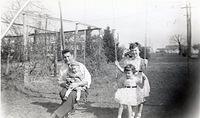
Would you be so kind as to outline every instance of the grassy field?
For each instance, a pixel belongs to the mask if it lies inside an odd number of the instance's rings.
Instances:
[[[145,104],[142,118],[192,118],[191,116],[187,115],[189,111],[195,107],[196,100],[199,95],[199,66],[200,64],[198,59],[190,59],[189,65],[187,62],[187,58],[176,55],[152,55],[146,73],[149,79],[151,87],[151,91],[150,96]],[[21,79],[14,79],[8,76],[2,76],[1,88],[2,96],[2,106],[7,117],[12,118],[12,117],[17,118],[46,118],[58,107],[61,102],[59,98],[58,93],[61,88],[56,84],[55,78],[51,77],[36,81],[30,83],[29,87],[23,87],[22,81],[18,81]],[[92,84],[89,93],[88,100],[87,104],[81,106],[85,109],[77,110],[69,117],[74,118],[117,118],[117,109],[118,105],[114,99],[114,94],[121,80],[116,79],[116,69],[114,65],[110,64],[105,66],[104,76],[92,78]],[[126,112],[124,112],[123,117],[126,118]]]
[[[154,118],[159,117],[157,118],[166,117],[183,117],[185,112],[190,109],[188,105],[192,104],[192,103],[198,95],[198,91],[199,75],[198,76],[199,68],[199,60],[190,60],[189,74],[188,69],[187,59],[177,55],[153,55],[149,62],[148,68],[146,73],[149,79],[151,87],[151,92],[150,96],[145,104],[144,115],[145,118],[147,117]],[[91,89],[91,95],[88,99],[92,102],[91,106],[97,107],[110,108],[115,107],[115,109],[117,105],[115,102],[113,97],[117,87],[116,88],[117,81],[114,76],[108,76],[104,78],[99,78],[95,79],[94,83]],[[98,114],[98,109],[97,112]]]

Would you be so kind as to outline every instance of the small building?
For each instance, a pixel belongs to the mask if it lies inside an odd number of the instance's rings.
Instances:
[[[166,48],[157,48],[155,52],[158,53],[166,53]]]
[[[191,53],[194,54],[199,54],[199,49],[197,49],[191,48]]]
[[[165,47],[166,53],[173,53],[178,54],[179,52],[179,46],[177,45],[168,45]]]

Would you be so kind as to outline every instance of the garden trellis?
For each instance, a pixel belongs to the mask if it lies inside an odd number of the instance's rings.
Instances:
[[[102,28],[77,21],[70,20],[62,18],[62,22],[67,24],[71,24],[76,26],[74,30],[63,31],[63,36],[61,35],[61,31],[59,25],[60,18],[52,17],[46,14],[34,14],[29,12],[25,10],[23,12],[23,8],[28,7],[29,0],[25,4],[18,12],[15,16],[11,22],[5,21],[0,21],[5,24],[9,24],[7,29],[1,38],[3,43],[7,44],[9,46],[9,50],[7,47],[3,47],[2,51],[2,55],[3,59],[7,62],[5,65],[8,71],[4,74],[8,74],[13,71],[19,67],[23,67],[24,81],[26,83],[33,80],[36,80],[36,78],[41,78],[44,76],[48,76],[52,75],[56,77],[59,64],[57,61],[61,60],[61,52],[64,47],[70,48],[74,49],[75,56],[78,60],[82,60],[83,63],[85,63],[85,50],[86,32],[90,31],[91,32],[95,30],[98,31],[99,36],[98,40],[101,40],[100,33]],[[23,33],[21,34],[13,35],[9,30],[13,27],[20,27],[19,30]],[[20,18],[19,17],[23,19],[21,23],[15,20]],[[80,29],[79,26],[83,26],[87,28]],[[30,77],[34,76],[34,78],[29,80],[26,78],[32,78]],[[83,57],[77,57],[77,53]],[[49,27],[53,24],[54,29]],[[99,49],[99,55],[101,52],[99,47]],[[22,64],[24,66],[18,66]],[[54,27],[55,23],[57,26]],[[57,27],[57,29],[54,28]]]

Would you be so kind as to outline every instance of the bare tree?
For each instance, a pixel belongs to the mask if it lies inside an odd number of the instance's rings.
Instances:
[[[171,36],[170,40],[173,42],[177,43],[178,44],[179,54],[180,55],[182,55],[182,48],[185,38],[184,40],[183,35],[179,34],[174,34],[176,35]]]
[[[23,11],[17,18],[7,34],[11,38],[5,38],[5,37],[1,40],[5,42],[5,41],[7,42],[5,46],[3,42],[2,45],[3,49],[2,52],[5,53],[2,58],[6,57],[6,73],[7,75],[11,68],[9,68],[9,66],[13,65],[8,63],[12,62],[13,56],[11,56],[11,50],[15,51],[14,52],[14,55],[20,58],[15,59],[16,61],[21,62],[22,62],[23,65],[22,57],[23,59],[23,40],[21,36],[22,36],[23,32],[23,14],[26,14],[26,21],[33,26],[34,26],[39,29],[41,28],[41,19],[30,16],[32,17],[27,16],[29,15],[33,15],[33,14],[37,16],[42,15],[47,15],[47,11],[40,3],[40,1],[34,0],[35,1],[31,1],[28,5]],[[10,0],[9,3],[9,5],[6,9],[4,13],[2,13],[1,18],[2,26],[2,30],[7,27],[17,12],[22,6],[26,0]],[[29,27],[27,31],[28,33],[29,34],[34,31],[32,27]],[[40,22],[40,27],[38,27],[38,25]],[[10,47],[9,49],[3,47]],[[14,40],[13,38],[14,36],[15,38]],[[11,39],[12,37],[12,41],[10,41]],[[17,64],[21,65],[20,63]]]
[[[10,29],[8,34],[18,36],[23,34],[23,14],[31,15],[35,15],[40,16],[47,15],[48,11],[46,8],[44,8],[40,2],[41,1],[33,0],[35,1],[31,1],[28,5],[18,17],[15,21],[15,22]],[[1,20],[3,26],[2,29],[8,26],[12,19],[20,8],[21,8],[25,1],[26,0],[9,0],[10,4],[6,9],[4,13],[2,13]],[[28,17],[30,22],[34,25],[39,24],[40,24],[38,27],[41,28],[41,24],[41,23],[39,23],[43,21],[37,20],[40,18],[33,18]],[[29,28],[29,34],[32,30],[32,28]]]

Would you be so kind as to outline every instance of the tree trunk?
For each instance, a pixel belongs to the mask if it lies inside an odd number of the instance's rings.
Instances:
[[[182,55],[182,47],[180,42],[178,42],[179,50],[179,55]]]

